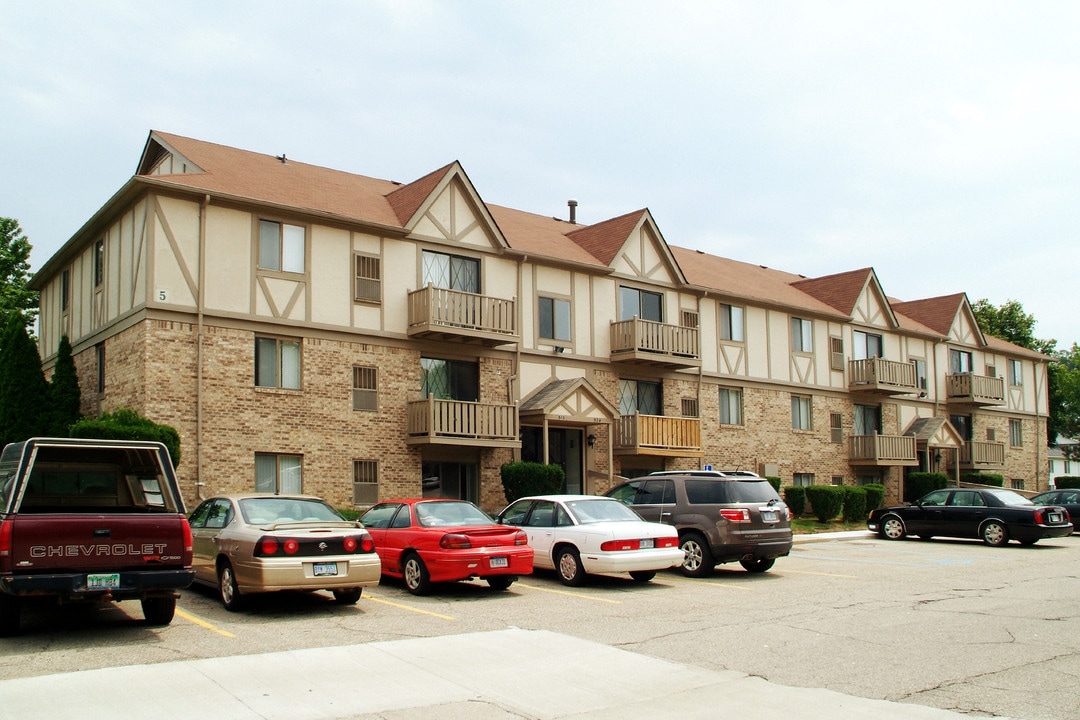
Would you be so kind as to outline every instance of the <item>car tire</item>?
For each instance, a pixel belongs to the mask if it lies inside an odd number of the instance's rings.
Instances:
[[[984,523],[980,531],[981,537],[986,544],[995,547],[999,547],[1007,544],[1009,539],[1007,530],[1003,524],[998,521],[992,520]]]
[[[16,596],[0,593],[0,637],[10,637],[18,634],[20,629],[21,599]]]
[[[555,566],[560,580],[563,584],[576,587],[584,584],[587,574],[583,568],[578,551],[573,547],[563,547],[557,551],[555,559]]]
[[[405,559],[402,567],[403,577],[407,589],[411,594],[420,596],[428,594],[431,589],[431,584],[429,572],[422,560],[416,553],[410,553]]]
[[[684,553],[684,561],[681,567],[683,574],[687,576],[700,578],[709,576],[715,567],[716,563],[709,546],[704,536],[696,532],[688,532],[680,538],[680,546]]]
[[[906,536],[906,529],[900,517],[896,515],[887,515],[882,518],[879,535],[883,538],[890,540],[903,540]]]
[[[225,609],[231,612],[235,612],[243,608],[244,600],[237,584],[234,571],[231,565],[227,560],[222,560],[219,566],[218,573],[219,597]]]
[[[767,559],[760,558],[751,560],[744,559],[740,560],[740,563],[747,572],[754,573],[762,573],[767,571],[772,568],[775,562],[775,559]]]
[[[176,602],[176,597],[149,597],[141,599],[141,605],[146,624],[152,626],[166,626],[170,624],[175,614]]]
[[[340,604],[347,605],[354,605],[358,602],[362,595],[362,588],[355,588],[337,589],[332,591],[335,601]]]
[[[499,575],[486,578],[486,581],[493,590],[500,591],[505,591],[517,580],[516,576],[506,575]]]

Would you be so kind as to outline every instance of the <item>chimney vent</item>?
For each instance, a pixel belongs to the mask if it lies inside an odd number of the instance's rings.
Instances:
[[[576,210],[578,205],[578,201],[574,199],[570,199],[567,203],[569,208],[569,222],[572,224],[576,224]]]

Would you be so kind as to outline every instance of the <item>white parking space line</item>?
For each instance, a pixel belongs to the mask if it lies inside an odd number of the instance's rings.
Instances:
[[[518,581],[515,586],[533,590],[583,599],[613,604],[621,604],[621,601],[580,593],[568,591],[558,590],[528,584]]]

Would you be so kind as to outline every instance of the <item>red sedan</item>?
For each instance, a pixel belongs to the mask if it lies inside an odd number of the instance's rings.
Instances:
[[[521,575],[531,574],[533,567],[533,552],[525,532],[518,528],[498,524],[472,503],[461,499],[391,499],[373,506],[360,519],[372,537],[381,562],[383,575],[403,579],[408,590],[415,595],[427,594],[435,583],[482,578],[495,590],[505,590]]]

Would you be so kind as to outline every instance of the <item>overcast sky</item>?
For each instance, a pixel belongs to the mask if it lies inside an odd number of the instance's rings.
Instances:
[[[648,206],[668,243],[814,277],[872,266],[890,297],[910,300],[965,291],[972,302],[1017,300],[1037,319],[1036,336],[1068,346],[1080,339],[1077,255],[1080,212],[1080,2],[561,2],[354,1],[346,2],[68,2],[0,0],[0,216],[17,218],[34,247],[32,266],[38,268],[131,177],[151,128],[379,178],[408,182],[458,159],[486,202],[566,218],[566,200],[576,198],[579,222],[592,223]]]

